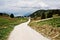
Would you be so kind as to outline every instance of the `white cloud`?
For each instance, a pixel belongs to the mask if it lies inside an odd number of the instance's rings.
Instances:
[[[14,8],[26,7],[44,7],[42,8],[49,7],[56,7],[54,8],[59,7],[60,7],[60,0],[7,0],[3,1],[5,0],[0,0],[0,7],[5,8],[16,7]]]
[[[43,9],[49,9],[50,8],[50,9],[60,8],[60,0],[0,0],[0,11],[14,12],[14,13],[22,13],[22,14],[25,14],[23,12],[25,12],[28,13],[29,12],[29,13],[34,11],[38,9],[42,9],[43,8]],[[23,8],[23,7],[26,7],[26,8]],[[22,12],[22,11],[24,11]],[[21,11],[22,10],[22,11]]]
[[[35,1],[23,1],[19,0],[16,2],[12,1],[14,2],[10,1],[9,1],[3,6],[6,7],[46,7],[48,5],[43,2],[38,2],[37,0]]]
[[[38,2],[33,6],[38,7],[40,7],[45,8],[43,7],[48,7],[48,5],[46,3],[42,2]]]

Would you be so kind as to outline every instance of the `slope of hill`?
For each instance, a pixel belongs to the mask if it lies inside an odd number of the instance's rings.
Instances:
[[[52,10],[38,10],[30,15],[28,15],[32,18],[36,18],[35,19],[39,17],[42,17],[43,13],[45,14],[45,18],[47,18],[50,14],[50,16],[56,14],[60,15],[60,10],[58,9],[54,9]]]
[[[34,29],[43,35],[47,37],[49,37],[53,40],[60,40],[60,17],[56,18],[50,19],[49,20],[39,21],[37,22],[31,21],[29,25],[30,25],[30,27]]]
[[[60,40],[60,9],[53,9],[53,10],[38,10],[35,12],[33,14],[29,15],[31,17],[32,20],[31,21],[30,24],[29,24],[31,28],[35,29],[37,31],[43,35],[47,37],[50,37],[52,40]],[[48,20],[44,20],[48,18],[53,18]],[[38,21],[38,20],[41,20],[41,21]],[[42,19],[42,20],[41,19]],[[37,22],[36,22],[37,21]]]

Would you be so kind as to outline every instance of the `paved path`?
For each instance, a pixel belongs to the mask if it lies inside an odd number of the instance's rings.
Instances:
[[[30,18],[29,21],[16,26],[15,27],[13,31],[11,33],[8,39],[9,40],[50,40],[50,39],[43,36],[31,28],[27,25],[30,21]]]
[[[48,20],[53,19],[54,18],[46,18],[48,19],[44,19],[35,21],[33,22],[38,22]]]

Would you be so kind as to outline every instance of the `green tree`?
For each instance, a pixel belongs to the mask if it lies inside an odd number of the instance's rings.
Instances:
[[[41,19],[45,19],[45,13],[42,13],[41,15]]]
[[[14,15],[12,14],[9,16],[12,18],[14,18]]]
[[[2,14],[4,13],[0,13],[0,16],[4,15]]]
[[[58,16],[60,16],[60,9],[58,12]]]
[[[51,13],[50,11],[47,15],[47,18],[51,18],[53,15],[52,11]]]

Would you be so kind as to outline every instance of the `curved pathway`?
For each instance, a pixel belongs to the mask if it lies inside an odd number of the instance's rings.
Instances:
[[[28,26],[28,23],[30,22],[30,18],[29,21],[24,23],[23,23],[19,25],[15,26],[14,30],[12,31],[8,39],[9,40],[50,40],[50,39],[43,36]]]

